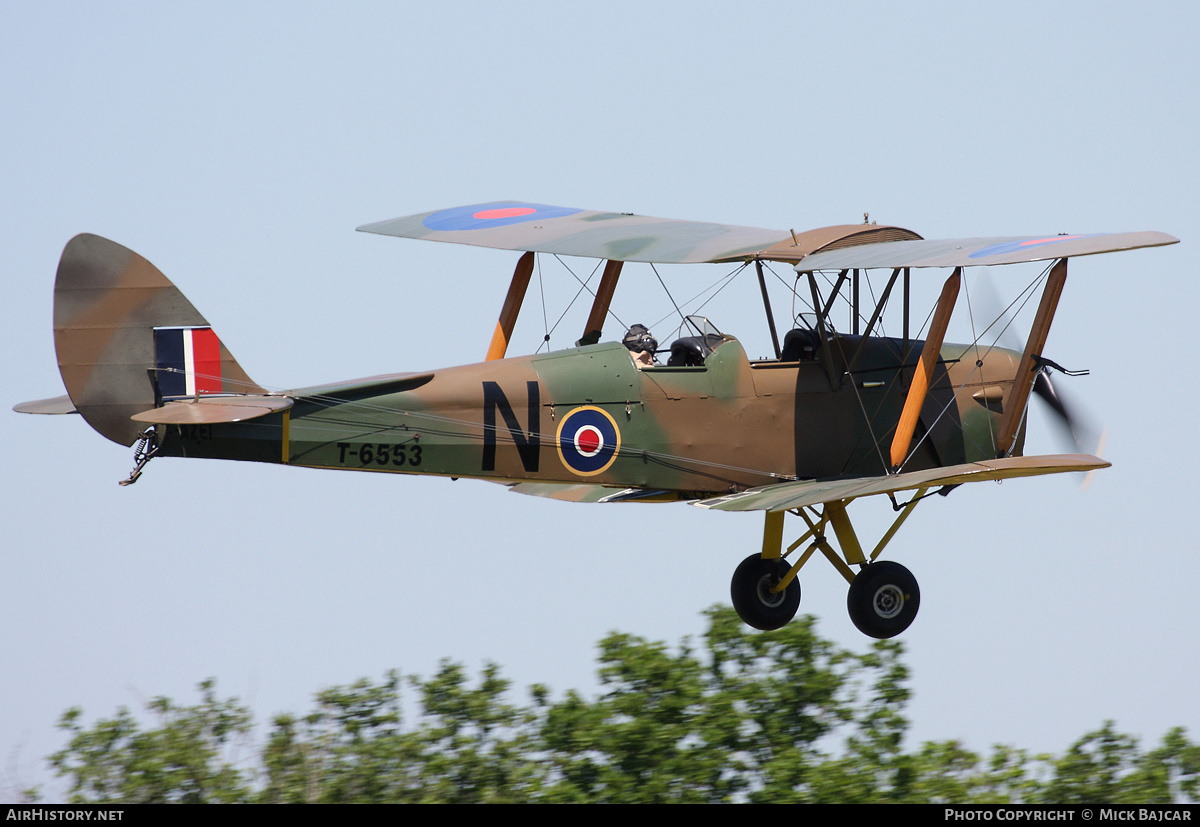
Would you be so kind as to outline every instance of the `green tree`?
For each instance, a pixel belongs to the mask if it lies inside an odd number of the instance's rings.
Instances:
[[[1086,734],[1053,763],[1054,775],[1043,791],[1043,800],[1047,802],[1083,804],[1143,804],[1170,803],[1183,797],[1195,800],[1200,779],[1200,748],[1188,742],[1182,730],[1177,728],[1168,732],[1159,748],[1146,753],[1139,752],[1137,740],[1130,736],[1116,732],[1112,721],[1107,721],[1100,730]]]
[[[182,803],[227,803],[246,800],[249,790],[243,773],[235,766],[235,759],[227,754],[250,730],[251,714],[234,700],[220,701],[215,697],[215,682],[211,679],[200,684],[201,704],[184,708],[161,696],[153,700],[146,707],[159,719],[160,727],[143,731],[128,709],[121,708],[114,719],[100,721],[89,730],[80,724],[81,710],[74,708],[64,714],[58,726],[72,735],[66,747],[49,758],[58,774],[71,777],[70,802]]]
[[[263,785],[257,799],[267,803],[397,803],[416,800],[421,785],[413,770],[419,766],[420,746],[415,737],[401,728],[400,675],[392,671],[379,686],[363,679],[350,686],[323,690],[316,695],[317,709],[301,719],[287,714],[276,717],[263,751]]]
[[[421,725],[407,731],[401,724],[401,676],[393,671],[378,686],[367,680],[317,693],[317,710],[300,720],[290,716],[277,716],[263,752],[264,780],[258,801],[297,803],[421,803],[514,802],[532,799],[543,769],[535,758],[533,714],[503,701],[509,686],[495,665],[485,666],[477,688],[469,688],[463,667],[445,661],[433,679],[409,678],[421,699]]]
[[[999,744],[985,757],[954,741],[928,743],[906,750],[908,674],[899,642],[876,642],[865,654],[846,651],[816,635],[812,618],[801,618],[772,634],[748,630],[727,607],[708,611],[709,626],[699,647],[686,640],[677,648],[616,632],[599,643],[600,692],[592,699],[570,690],[556,701],[545,687],[531,686],[529,704],[515,705],[498,666],[489,664],[471,681],[462,666],[446,661],[429,680],[390,672],[378,683],[367,680],[318,692],[309,714],[276,716],[259,748],[250,748],[250,713],[234,699],[218,700],[212,680],[200,685],[201,701],[187,708],[160,697],[147,706],[157,725],[146,728],[126,709],[85,729],[79,709],[68,710],[60,724],[71,740],[49,760],[58,773],[71,779],[71,801],[118,802],[414,803],[419,802],[727,802],[1152,803],[1196,799],[1200,783],[1200,749],[1180,730],[1170,731],[1156,749],[1145,751],[1109,722],[1055,758]],[[402,689],[409,688],[420,709],[411,722],[403,720]]]
[[[469,803],[515,803],[536,798],[545,770],[536,757],[538,747],[535,712],[508,704],[504,699],[510,683],[499,676],[499,666],[488,664],[483,670],[477,688],[468,688],[463,667],[444,661],[438,673],[431,681],[412,680],[421,695],[424,721],[417,734],[421,745],[420,800],[426,802]]]

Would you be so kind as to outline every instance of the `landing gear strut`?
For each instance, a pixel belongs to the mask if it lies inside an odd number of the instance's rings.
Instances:
[[[874,562],[928,490],[922,487],[907,504],[895,506],[899,513],[892,525],[868,556],[864,553],[846,511],[851,499],[823,502],[820,509],[808,506],[788,511],[767,512],[762,554],[749,557],[739,565],[732,579],[731,596],[735,609],[743,621],[754,628],[769,630],[781,628],[795,616],[800,600],[800,587],[795,573],[819,550],[849,583],[847,605],[851,620],[862,633],[878,639],[891,638],[906,630],[916,617],[920,602],[920,592],[915,578],[906,567],[891,561]],[[808,531],[785,549],[783,545],[783,525],[786,512],[801,517],[808,526]],[[794,563],[786,559],[806,541],[808,546]],[[841,551],[835,550],[824,532],[831,528]],[[860,567],[857,575],[851,566]]]

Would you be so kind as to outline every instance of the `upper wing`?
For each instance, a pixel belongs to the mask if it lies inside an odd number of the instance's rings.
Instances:
[[[1109,462],[1094,456],[1081,454],[1013,457],[884,476],[825,481],[797,481],[749,489],[742,492],[695,502],[697,506],[718,510],[739,511],[780,511],[876,494],[971,482],[1079,471],[1088,471],[1111,466]]]
[[[510,201],[452,208],[359,226],[357,230],[388,235],[497,248],[626,261],[666,263],[702,263],[753,258],[755,254],[791,238],[790,232],[710,223],[674,220]]]
[[[959,267],[1010,264],[1063,258],[1178,243],[1178,239],[1165,233],[1148,231],[1127,233],[978,238],[943,240],[910,240],[861,245],[814,253],[802,259],[797,269],[804,271],[882,268]]]
[[[926,240],[904,228],[870,225],[840,225],[801,233],[712,223],[666,219],[513,201],[504,201],[458,207],[363,225],[357,230],[387,235],[496,248],[628,261],[664,263],[711,263],[754,259],[800,262],[801,270],[975,266],[1037,261],[1177,243],[1178,239],[1158,232]]]

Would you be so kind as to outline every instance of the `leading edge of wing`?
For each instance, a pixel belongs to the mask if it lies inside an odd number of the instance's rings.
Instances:
[[[1063,235],[896,241],[850,247],[815,253],[801,260],[795,267],[799,271],[887,268],[960,267],[1010,264],[1065,258],[1178,243],[1178,239],[1165,233],[1146,231],[1140,232]]]
[[[691,503],[702,508],[731,511],[778,511],[815,505],[826,502],[921,488],[1030,476],[1093,470],[1111,466],[1109,462],[1093,455],[1069,454],[1013,457],[883,476],[823,481],[796,481],[749,489],[742,492]]]
[[[513,201],[503,201],[452,208],[362,225],[357,230],[377,234],[504,249],[637,262],[674,263],[704,263],[746,259],[792,237],[787,231],[658,218]]]

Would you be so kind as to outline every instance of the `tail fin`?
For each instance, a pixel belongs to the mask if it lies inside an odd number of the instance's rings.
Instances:
[[[54,303],[54,336],[60,372],[72,404],[94,429],[114,442],[132,446],[145,426],[129,418],[160,405],[167,398],[218,393],[263,394],[264,390],[252,382],[191,303],[156,267],[133,251],[96,235],[80,234],[67,243],[58,266]]]

